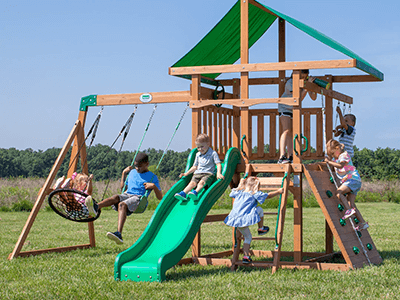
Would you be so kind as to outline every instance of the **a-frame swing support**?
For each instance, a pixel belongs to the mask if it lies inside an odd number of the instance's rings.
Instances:
[[[330,83],[331,88],[327,89],[300,79],[300,70],[305,69],[321,69],[360,68],[361,62],[354,58],[339,60],[286,62],[285,20],[278,16],[278,63],[249,63],[249,3],[272,14],[267,8],[253,0],[240,1],[240,31],[241,39],[240,64],[226,65],[170,67],[169,75],[191,77],[191,87],[189,91],[161,92],[151,93],[152,99],[148,104],[189,102],[192,112],[192,146],[195,147],[195,139],[198,134],[204,132],[210,136],[212,146],[222,159],[230,146],[242,149],[242,163],[238,165],[232,184],[237,184],[241,173],[248,172],[255,175],[266,171],[280,177],[285,171],[300,176],[300,185],[296,186],[287,181],[285,189],[286,196],[289,190],[294,196],[294,221],[293,228],[294,246],[293,251],[275,251],[253,250],[253,255],[275,258],[273,263],[259,263],[258,266],[272,267],[274,272],[279,268],[306,268],[346,270],[359,266],[346,259],[346,264],[338,264],[322,263],[323,259],[333,256],[333,245],[332,220],[327,217],[325,233],[325,253],[311,253],[303,251],[302,175],[305,170],[301,159],[324,159],[323,135],[325,131],[327,140],[332,138],[333,99],[350,104],[354,103],[352,98],[333,89],[333,84],[343,82],[366,82],[381,81],[382,79],[369,74],[365,75],[349,75],[337,76],[327,75],[317,77]],[[58,252],[95,246],[95,241],[93,223],[89,223],[89,244],[49,249],[21,252],[22,247],[44,199],[50,192],[50,187],[67,152],[74,140],[71,158],[75,156],[80,148],[80,157],[82,161],[86,159],[86,148],[81,146],[84,141],[84,126],[88,108],[92,106],[103,106],[143,104],[140,93],[133,94],[93,95],[82,98],[78,121],[75,124],[41,191],[13,252],[9,255],[9,259],[21,256],[33,255],[53,251]],[[277,160],[277,132],[280,133],[276,109],[249,109],[251,106],[264,103],[285,103],[293,106],[293,135],[295,146],[299,151],[293,158],[293,163],[285,167],[275,164],[252,164],[249,160]],[[234,248],[220,253],[201,255],[201,233],[200,229],[192,245],[192,257],[182,260],[180,264],[189,263],[233,265],[233,260],[225,258],[234,253]],[[223,86],[232,86],[232,93],[225,93],[225,98],[216,102],[232,106],[232,109],[222,107],[216,108],[212,89],[202,86],[202,81],[216,85],[217,80],[207,78],[201,74],[240,73],[240,78],[218,80]],[[316,92],[325,96],[325,129],[323,125],[323,115],[321,109],[303,107],[300,98],[301,89]],[[249,98],[249,85],[279,85],[279,96],[274,98]],[[312,154],[309,148],[303,154],[301,136],[305,136],[311,141],[311,127],[316,129],[316,152]],[[286,71],[293,71],[293,96],[288,98],[280,98],[285,85]],[[249,72],[278,71],[278,77],[258,78],[249,78]],[[210,215],[205,218],[204,222],[221,222],[226,215]],[[269,119],[269,141],[264,141],[265,119]],[[69,177],[76,169],[77,161],[70,161]],[[293,262],[280,262],[280,256],[293,256]],[[281,222],[278,234],[282,243],[284,221]],[[271,146],[268,153],[263,152],[266,142]],[[253,128],[253,117],[257,118],[257,127]],[[255,144],[258,149],[257,153],[251,153]],[[316,118],[316,126],[312,126],[312,117]],[[315,257],[304,262],[304,257]],[[341,235],[335,229],[335,238]],[[378,254],[375,264],[381,260]],[[257,140],[253,142],[253,136],[257,136]],[[358,261],[362,261],[358,255]],[[344,256],[349,257],[345,252]]]
[[[72,160],[80,149],[80,156],[82,161],[86,161],[86,148],[81,146],[84,142],[84,126],[86,119],[86,111],[79,113],[79,118],[75,123],[51,170],[43,186],[40,191],[30,214],[15,246],[14,249],[8,258],[10,260],[17,257],[21,257],[51,252],[62,252],[79,249],[83,249],[93,247],[95,247],[95,242],[94,227],[92,222],[88,223],[89,240],[89,244],[44,249],[38,250],[26,251],[20,252],[23,246],[33,224],[45,199],[52,189],[51,188],[52,184],[61,165],[73,141],[74,143],[72,151],[70,164],[74,164],[69,168],[68,177],[71,177],[72,173],[76,170],[77,160]],[[86,163],[83,170],[84,173],[88,173],[88,168]]]

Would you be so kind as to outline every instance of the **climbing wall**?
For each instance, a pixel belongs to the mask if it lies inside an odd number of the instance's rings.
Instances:
[[[346,262],[356,268],[361,268],[365,265],[376,264],[383,262],[367,230],[357,231],[353,228],[357,226],[357,222],[360,217],[359,212],[343,222],[341,218],[344,214],[344,210],[341,211],[337,206],[342,203],[335,195],[336,187],[331,178],[329,171],[325,163],[319,163],[317,164],[305,165],[305,174],[312,190],[321,208],[327,222]]]

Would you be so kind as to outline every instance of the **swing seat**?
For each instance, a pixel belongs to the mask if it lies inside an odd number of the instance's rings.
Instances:
[[[144,195],[142,197],[141,195],[140,202],[137,208],[133,213],[140,214],[138,213],[142,213],[147,209],[148,203],[148,197]]]
[[[50,193],[48,199],[49,206],[59,215],[66,219],[77,222],[91,222],[95,220],[100,216],[101,211],[100,209],[95,217],[90,217],[88,209],[85,204],[77,200],[84,199],[90,195],[85,193],[78,190],[72,189],[57,189]],[[93,201],[97,203],[94,199]]]

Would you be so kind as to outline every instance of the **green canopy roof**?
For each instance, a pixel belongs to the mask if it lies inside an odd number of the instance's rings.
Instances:
[[[235,63],[240,57],[240,1],[238,0],[234,6],[229,11],[201,41],[184,56],[171,67],[199,66],[212,65],[223,65]],[[249,48],[269,29],[278,16],[302,31],[330,47],[352,58],[357,60],[357,68],[374,76],[383,81],[383,74],[355,53],[327,36],[301,22],[294,19],[271,8],[256,2],[274,14],[272,14],[256,6],[249,3]],[[220,75],[220,72],[215,74],[202,74],[203,76],[214,79]],[[189,75],[182,77],[191,78]]]

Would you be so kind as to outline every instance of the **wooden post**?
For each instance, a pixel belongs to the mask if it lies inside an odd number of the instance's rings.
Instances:
[[[302,185],[302,173],[299,173],[299,179],[300,185],[293,188],[294,202],[293,207],[294,205],[294,261],[298,262],[302,260],[303,243],[302,228]],[[301,138],[302,123],[301,122],[301,101],[299,100],[299,106],[293,106],[293,139],[297,134],[297,138],[294,142],[294,146],[299,154],[293,153],[293,163],[298,164],[302,164],[301,151],[302,147]],[[293,71],[293,97],[300,99],[301,90],[299,86],[300,80],[300,71]]]
[[[72,150],[71,153],[69,167],[67,177],[71,178],[72,174],[76,171],[78,162],[78,159],[74,159],[77,157],[79,149],[81,148],[81,150],[79,154],[81,159],[81,164],[86,158],[86,150],[84,146],[80,147],[83,144],[84,140],[84,130],[87,113],[87,111],[80,111],[78,115],[78,121],[79,119],[81,125],[75,137]],[[85,157],[81,157],[83,153]],[[87,173],[87,168],[86,171]]]
[[[279,56],[278,58],[279,62],[285,62],[286,60],[286,55],[285,46],[286,42],[285,31],[285,20],[280,18],[279,18],[278,22],[279,26],[278,32],[279,40],[279,46],[278,53],[279,51]],[[279,97],[284,93],[285,83],[286,72],[283,70],[284,71],[279,71]]]
[[[333,135],[332,128],[333,130],[333,101],[332,97],[325,96],[325,108],[326,122],[325,122],[326,142],[331,139],[332,139]],[[329,226],[327,221],[325,221],[325,246],[326,252],[327,254],[332,253],[333,253],[334,249],[333,248],[333,235],[332,231]],[[329,82],[332,90],[333,88],[333,84],[332,75],[326,75],[326,76],[325,80]]]
[[[196,148],[195,140],[198,135],[201,131],[201,113],[200,109],[196,108],[192,110],[192,148]],[[192,75],[192,100],[199,100],[200,86],[200,75]],[[192,246],[192,257],[199,257],[201,252],[200,235],[200,228],[193,241]],[[209,118],[211,118],[211,114],[209,114]]]
[[[240,108],[238,107],[233,106],[233,117],[232,128],[232,146],[237,148],[240,149],[240,138],[241,140],[240,133]],[[233,95],[234,99],[239,99],[240,97],[240,80],[238,79],[234,79],[233,82]]]
[[[200,109],[196,108],[195,108],[193,109],[192,110],[192,148],[196,148],[195,141],[195,140],[198,135],[201,131],[201,114]],[[192,85],[191,89],[192,93],[192,100],[199,100],[200,90],[200,75],[192,75]]]
[[[249,64],[248,33],[248,0],[241,0],[241,64]],[[242,130],[241,135],[246,135],[246,139],[243,145],[243,149],[247,156],[248,157],[243,157],[246,164],[249,162],[249,158],[251,154],[251,134],[250,127],[251,121],[249,118],[249,111],[248,107],[246,107],[241,109],[241,125]],[[249,72],[241,72],[241,78],[240,82],[241,92],[241,99],[249,99]]]

